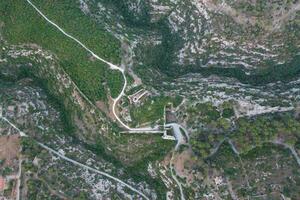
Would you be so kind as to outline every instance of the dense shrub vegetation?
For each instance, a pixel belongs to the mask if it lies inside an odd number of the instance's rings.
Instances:
[[[106,99],[106,94],[105,83],[109,80],[115,79],[120,80],[119,76],[110,70],[107,65],[93,58],[82,48],[75,42],[68,38],[47,22],[25,1],[18,0],[13,2],[9,1],[2,1],[0,4],[1,15],[0,20],[4,22],[5,28],[3,31],[4,38],[11,44],[36,44],[40,46],[45,50],[49,50],[56,54],[59,60],[59,64],[63,67],[76,83],[79,87],[91,100],[95,101],[99,99]],[[53,1],[49,2],[43,1],[33,1],[46,15],[50,19],[59,25],[66,31],[80,40],[100,56],[116,64],[119,62],[119,42],[81,12],[77,3],[72,0],[66,1]],[[122,81],[109,81],[108,85],[111,86],[112,94],[116,94],[121,87]]]

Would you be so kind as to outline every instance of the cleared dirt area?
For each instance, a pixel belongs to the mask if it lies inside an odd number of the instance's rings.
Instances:
[[[192,158],[191,160],[192,154],[193,153],[189,150],[185,150],[187,151],[184,151],[177,156],[175,157],[174,162],[174,168],[176,171],[177,175],[178,175],[183,178],[186,178],[187,183],[191,183],[192,182],[194,177],[192,173],[191,172],[194,165],[195,167],[195,163]]]
[[[13,135],[0,136],[0,172],[5,176],[0,176],[0,200],[2,197],[5,199],[17,199],[18,189],[17,185],[18,173],[20,165],[19,159],[20,155],[20,136],[17,134]],[[2,196],[1,197],[1,192],[2,192],[5,191],[4,196]]]
[[[16,165],[17,168],[19,155],[20,145],[20,136],[18,135],[10,135],[8,136],[0,136],[0,160],[3,160],[4,162],[2,166],[0,167],[7,167],[5,166],[13,167]]]

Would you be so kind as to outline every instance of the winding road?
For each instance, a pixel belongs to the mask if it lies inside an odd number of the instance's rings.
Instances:
[[[147,133],[157,133],[159,130],[156,128],[147,127],[141,128],[132,128],[125,124],[119,117],[116,113],[116,110],[117,104],[121,98],[125,95],[125,90],[127,86],[127,80],[124,69],[104,59],[99,56],[80,41],[71,35],[66,32],[58,25],[49,19],[46,15],[42,13],[42,11],[37,8],[30,0],[26,0],[38,13],[41,16],[49,23],[59,30],[62,33],[67,37],[71,39],[77,43],[94,57],[98,60],[106,64],[113,70],[117,70],[121,72],[124,80],[124,84],[120,93],[117,97],[113,99],[113,104],[112,108],[113,114],[116,119],[119,123],[121,125],[126,129],[132,133],[142,133],[140,132]],[[88,98],[85,96],[84,94],[85,98]]]
[[[276,140],[272,142],[274,144],[281,145],[285,148],[289,149],[291,153],[294,157],[298,165],[300,166],[300,157],[299,157],[297,152],[296,151],[294,147],[286,143],[284,143],[278,140]]]
[[[122,72],[124,72],[124,70],[117,66],[105,60],[100,57],[87,47],[84,44],[74,37],[67,33],[60,27],[56,24],[50,20],[29,0],[25,0],[45,19],[45,20],[55,27],[66,36],[75,41],[76,42],[87,51],[93,55],[96,59],[101,61],[105,63],[110,66],[111,69],[118,70]]]
[[[124,84],[120,93],[117,97],[113,99],[112,111],[115,118],[121,126],[131,133],[154,133],[163,132],[159,128],[159,126],[154,127],[132,128],[123,122],[117,114],[116,111],[119,100],[125,95],[125,90],[128,84],[124,69],[104,59],[99,56],[80,41],[71,35],[66,32],[58,25],[52,21],[40,10],[29,0],[26,0],[31,7],[35,9],[37,13],[67,37],[71,39],[77,43],[88,52],[95,58],[100,61],[106,64],[113,70],[117,70],[121,72],[124,80]],[[80,167],[97,173],[114,180],[120,183],[141,196],[146,199],[150,199],[146,195],[121,180],[106,173],[95,169],[83,164],[76,161],[65,156],[45,145],[41,143],[37,142],[41,147],[56,155],[62,159]],[[182,187],[180,183],[177,179],[173,172],[171,164],[172,162],[171,160],[170,165],[171,174],[173,178],[179,187],[180,192],[181,196],[181,200],[185,200]],[[19,129],[12,123],[4,117],[0,116],[2,119],[8,123],[18,131],[22,137],[28,136]],[[83,92],[82,93],[78,87],[77,88],[80,92],[89,103],[92,103],[86,96]],[[173,129],[174,127],[180,131],[180,126],[172,123]],[[178,139],[179,144],[183,138],[181,134],[179,134],[177,140]],[[181,138],[180,141],[178,138]],[[173,160],[173,155],[172,158]],[[187,135],[188,138],[188,134]]]

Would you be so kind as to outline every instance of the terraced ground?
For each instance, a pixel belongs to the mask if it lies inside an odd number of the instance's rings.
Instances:
[[[24,161],[22,167],[23,174],[21,196],[25,199],[41,199],[45,198],[60,199],[126,199],[139,198],[138,194],[128,190],[121,184],[99,174],[76,166],[78,162],[117,177],[152,199],[191,199],[299,199],[298,193],[300,180],[299,176],[299,100],[300,96],[299,83],[299,40],[299,0],[269,1],[238,1],[158,0],[137,1],[133,0],[72,0],[32,1],[46,16],[102,58],[124,69],[128,82],[125,92],[116,106],[116,112],[124,119],[131,119],[130,126],[149,125],[164,125],[164,107],[170,103],[171,118],[188,130],[190,141],[174,151],[175,142],[162,139],[160,135],[141,134],[123,135],[121,126],[111,113],[112,99],[120,94],[124,81],[121,73],[111,69],[76,42],[65,35],[47,21],[25,0],[0,2],[0,60],[0,110],[4,117],[31,137],[56,151],[47,151],[30,139],[22,141]],[[147,95],[135,104],[130,102],[127,96],[142,88],[147,91]],[[0,134],[18,134],[16,130],[6,121],[0,120]],[[65,162],[63,155],[76,162]]]

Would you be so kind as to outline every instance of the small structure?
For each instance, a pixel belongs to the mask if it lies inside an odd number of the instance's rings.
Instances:
[[[128,96],[129,99],[131,104],[135,104],[139,102],[142,98],[147,96],[149,93],[149,92],[143,89],[140,89],[140,90],[133,94]]]
[[[222,177],[220,176],[218,176],[214,178],[214,181],[217,186],[223,185],[224,183],[224,181]]]
[[[165,106],[165,111],[164,109],[165,117],[165,123],[167,124],[171,123],[175,123],[177,122],[177,118],[174,110],[173,105],[174,104],[170,103],[169,104]]]
[[[174,140],[175,142],[176,139],[173,132],[173,128],[171,127],[165,127],[165,130],[163,135],[162,138],[168,140]]]
[[[187,144],[189,140],[189,137],[187,131],[180,125],[176,123],[168,123],[170,124],[165,124],[165,126],[164,126],[166,131],[163,137],[163,139],[167,139],[171,138],[167,133],[168,129],[169,131],[170,129],[173,136],[177,142],[175,149],[178,149],[179,146],[183,144]]]
[[[14,116],[15,112],[15,106],[11,105],[7,107],[6,115],[11,117]]]

